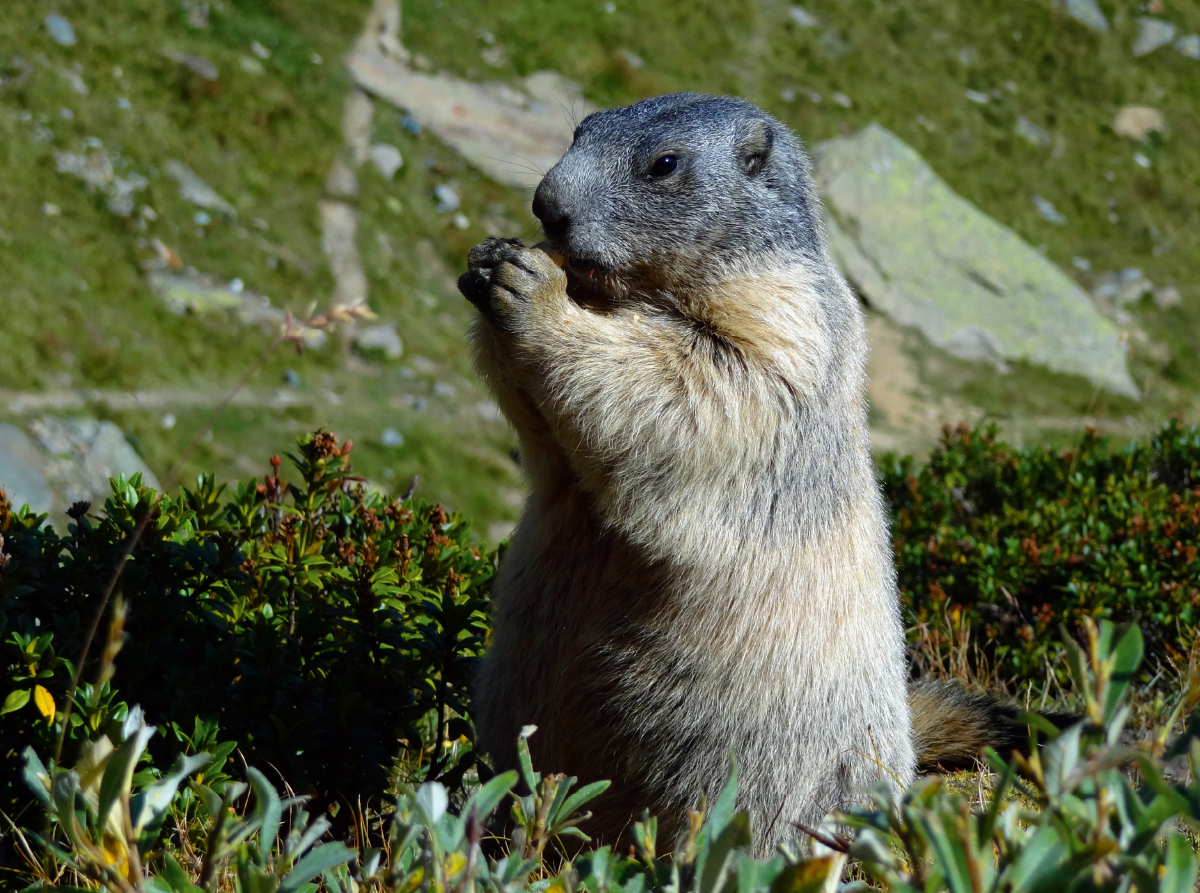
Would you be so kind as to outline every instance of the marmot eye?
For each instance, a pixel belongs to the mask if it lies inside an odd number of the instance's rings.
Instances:
[[[650,175],[654,177],[662,177],[670,174],[676,169],[678,162],[678,157],[671,154],[666,154],[657,159],[653,164],[650,170]]]

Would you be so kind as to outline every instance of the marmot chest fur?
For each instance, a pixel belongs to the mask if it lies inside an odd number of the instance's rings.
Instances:
[[[480,311],[472,336],[478,367],[517,432],[531,493],[494,583],[494,643],[483,664],[474,706],[480,744],[502,768],[514,764],[518,731],[529,723],[539,727],[529,742],[537,768],[614,782],[587,830],[610,843],[648,807],[668,834],[703,794],[711,802],[724,780],[731,750],[739,762],[740,804],[749,810],[760,848],[795,835],[794,821],[812,826],[877,782],[907,784],[916,767],[903,638],[886,517],[869,452],[864,376],[867,347],[861,308],[827,253],[808,157],[789,129],[745,100],[683,93],[592,114],[578,126],[572,146],[537,188],[533,206],[548,240],[536,249],[493,238],[475,248],[459,287]]]

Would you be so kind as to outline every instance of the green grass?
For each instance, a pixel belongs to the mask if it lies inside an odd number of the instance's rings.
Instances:
[[[1070,260],[1086,256],[1097,271],[1138,265],[1157,284],[1179,287],[1185,305],[1163,312],[1148,301],[1135,308],[1139,326],[1171,350],[1165,367],[1134,340],[1132,367],[1147,396],[1140,404],[1100,394],[1081,381],[1022,367],[1007,376],[921,348],[917,357],[925,388],[1010,420],[1005,429],[1020,430],[1022,416],[1095,414],[1155,421],[1176,410],[1195,417],[1200,383],[1200,154],[1200,64],[1167,48],[1138,60],[1131,55],[1136,6],[1101,2],[1113,25],[1108,36],[1092,34],[1043,0],[1019,3],[924,0],[900,5],[859,0],[809,2],[822,28],[798,29],[782,1],[617,3],[610,14],[595,0],[445,1],[405,5],[403,42],[438,68],[473,79],[506,79],[549,68],[581,81],[590,100],[608,106],[665,90],[688,89],[744,94],[787,122],[810,144],[877,120],[913,145],[956,190],[1006,224],[1087,285]],[[220,281],[236,277],[296,313],[327,303],[333,285],[322,252],[317,204],[329,166],[341,153],[340,116],[349,81],[338,61],[358,34],[369,3],[307,0],[229,0],[213,6],[207,29],[192,29],[180,4],[133,0],[110,5],[63,1],[54,8],[73,23],[80,42],[67,49],[51,41],[40,23],[49,8],[32,0],[8,0],[0,26],[0,288],[5,337],[0,392],[181,389],[207,393],[209,408],[255,362],[268,336],[225,320],[174,316],[149,292],[140,263],[155,256],[148,240],[158,237],[188,264]],[[419,472],[422,493],[472,513],[481,525],[514,517],[513,499],[498,495],[520,486],[509,432],[473,409],[487,395],[474,379],[463,335],[471,313],[452,286],[469,248],[492,229],[527,236],[535,231],[524,194],[488,181],[427,133],[414,136],[401,127],[398,109],[377,104],[373,138],[399,146],[406,164],[388,184],[368,166],[361,169],[359,245],[376,312],[397,324],[407,352],[396,365],[355,362],[340,337],[299,357],[285,350],[270,358],[249,384],[262,408],[239,407],[223,417],[184,468],[241,477],[290,444],[296,431],[324,423],[358,442],[358,470],[401,489]],[[55,172],[53,150],[79,151],[84,137],[96,137],[151,183],[137,200],[155,209],[157,220],[116,217],[79,181]],[[200,404],[171,410],[179,422],[166,431],[160,408],[114,412],[100,402],[91,409],[124,425],[162,475],[209,420]],[[199,227],[162,165],[174,157],[186,162],[237,208],[239,217]],[[1138,145],[1111,132],[1112,115],[1124,103],[1161,108],[1169,131],[1151,145]],[[471,225],[462,231],[437,210],[430,193],[441,182],[455,185]],[[205,57],[221,71],[211,84],[161,54],[164,47]],[[1012,133],[1019,114],[1052,132],[1054,145],[1036,149]],[[1183,33],[1200,30],[1200,6],[1170,3],[1165,14]],[[297,408],[270,401],[289,366],[301,376]],[[1061,228],[1039,218],[1031,194],[1046,196],[1069,218]],[[254,40],[272,51],[260,76],[242,69]],[[505,52],[500,68],[484,63],[485,30]],[[389,451],[378,443],[386,426],[402,431],[406,445]],[[77,66],[89,95],[75,93],[60,69]],[[425,398],[430,408],[418,413],[398,403],[403,393]],[[995,95],[983,106],[964,98],[967,88]],[[438,381],[455,386],[451,399],[432,394]],[[1135,150],[1153,159],[1149,170],[1133,163]],[[415,355],[428,357],[433,373],[415,369]],[[851,98],[850,109],[831,101],[837,91]],[[646,60],[634,69],[623,50]]]

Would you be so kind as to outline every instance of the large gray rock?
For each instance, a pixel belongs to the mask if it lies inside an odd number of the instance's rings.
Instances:
[[[127,477],[140,472],[145,485],[158,490],[160,486],[158,479],[133,449],[119,428],[111,422],[80,418],[61,418],[46,417],[35,422],[29,427],[33,442],[37,444],[42,457],[45,482],[53,494],[54,509],[64,510],[77,501],[91,502],[94,509],[100,509],[111,491],[108,479],[123,474]]]
[[[346,59],[352,77],[363,90],[407,110],[413,118],[463,155],[466,159],[496,181],[519,187],[535,186],[542,174],[556,163],[571,143],[573,124],[595,109],[583,99],[577,86],[551,71],[534,73],[515,86],[496,83],[473,83],[446,75],[421,73],[382,53],[358,52]]]
[[[1120,331],[1096,309],[1086,294],[1066,275],[1006,227],[993,220],[951,190],[909,145],[874,123],[852,135],[824,142],[814,148],[819,186],[825,199],[831,250],[838,265],[869,303],[899,323],[919,329],[932,343],[962,358],[990,360],[1000,365],[1007,360],[1025,360],[1059,372],[1080,375],[1113,392],[1137,398],[1139,392],[1129,374]]]
[[[54,499],[45,476],[45,460],[38,448],[22,431],[10,425],[0,423],[0,490],[4,491],[10,503],[17,509],[26,504],[36,513],[48,513],[54,507]]]

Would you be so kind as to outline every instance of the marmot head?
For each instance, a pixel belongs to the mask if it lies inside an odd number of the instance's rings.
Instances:
[[[816,268],[824,265],[819,208],[808,159],[798,140],[785,126],[746,100],[679,92],[591,114],[575,130],[572,146],[538,186],[532,206],[553,248],[565,255],[568,275],[575,289],[616,298],[630,291],[674,290],[697,286],[745,269],[757,269],[777,258],[782,265],[808,261]]]

